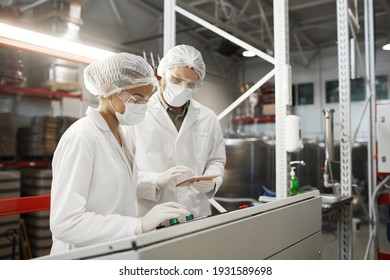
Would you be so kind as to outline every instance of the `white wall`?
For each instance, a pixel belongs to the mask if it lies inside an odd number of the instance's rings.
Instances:
[[[335,139],[338,140],[340,128],[339,103],[334,103],[326,104],[325,99],[325,85],[326,81],[334,80],[338,80],[338,73],[337,48],[329,48],[318,55],[312,60],[309,67],[305,68],[296,64],[292,64],[292,83],[295,84],[314,82],[314,105],[302,105],[293,107],[293,112],[302,118],[302,133],[304,138],[317,139],[324,139],[324,120],[322,110],[325,108],[331,108],[335,109],[334,118],[334,125]],[[389,85],[390,73],[390,52],[386,52],[381,50],[377,50],[376,57],[376,75],[387,75]],[[258,79],[259,75],[265,75],[273,66],[256,64],[252,63],[245,68],[245,77],[246,81],[250,81]],[[365,100],[358,102],[351,102],[351,134],[353,135],[356,130],[364,108]],[[368,135],[368,110],[365,115],[361,126],[357,135],[356,139],[366,140]],[[360,63],[357,63],[357,70],[358,77],[363,77]],[[390,88],[388,84],[388,93],[390,92]],[[361,47],[362,51],[365,50]]]

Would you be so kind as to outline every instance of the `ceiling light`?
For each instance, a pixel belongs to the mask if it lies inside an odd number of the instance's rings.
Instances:
[[[24,29],[16,27],[6,24],[0,23],[0,44],[31,51],[64,59],[78,62],[88,64],[95,60],[105,58],[115,53],[67,40]]]
[[[390,43],[387,44],[382,47],[384,51],[385,50],[390,51]]]
[[[241,54],[245,57],[254,57],[255,55],[255,53],[251,51],[247,50],[246,50]]]

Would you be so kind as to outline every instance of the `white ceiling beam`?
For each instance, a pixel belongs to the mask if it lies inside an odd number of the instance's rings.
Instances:
[[[187,11],[215,26],[220,28],[227,32],[228,32],[250,44],[262,50],[265,50],[269,48],[268,45],[251,36],[249,36],[244,32],[232,26],[222,22],[218,20],[206,13],[196,8],[194,8],[187,4],[182,1],[177,1],[177,6],[182,8]]]

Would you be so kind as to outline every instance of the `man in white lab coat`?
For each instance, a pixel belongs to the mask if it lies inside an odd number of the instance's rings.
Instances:
[[[89,107],[85,117],[75,122],[63,135],[55,151],[52,163],[53,169],[53,175],[51,195],[50,227],[53,237],[52,254],[62,253],[73,249],[121,238],[128,237],[155,229],[162,221],[190,214],[185,208],[177,203],[171,202],[156,206],[140,218],[137,217],[136,194],[137,173],[135,169],[134,159],[128,146],[124,140],[124,135],[119,124],[127,126],[135,125],[144,118],[148,100],[157,84],[153,70],[142,57],[124,53],[120,53],[92,63],[84,70],[84,81],[87,89],[99,98],[99,107],[96,109]]]
[[[143,215],[158,203],[169,201],[175,201],[183,205],[197,218],[210,215],[211,211],[209,200],[218,190],[222,183],[226,158],[224,142],[219,120],[214,112],[191,98],[200,86],[205,76],[205,65],[200,52],[191,46],[185,45],[178,45],[170,50],[162,59],[158,67],[158,75],[162,77],[160,91],[155,93],[152,97],[151,104],[143,122],[130,128],[127,132],[128,138],[134,141],[135,157],[139,174],[137,195],[138,199],[139,215]],[[202,180],[177,186],[182,180],[194,175],[216,175],[215,179]]]

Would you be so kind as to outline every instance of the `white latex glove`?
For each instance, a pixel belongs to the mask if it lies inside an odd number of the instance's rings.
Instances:
[[[185,173],[189,172],[193,172],[191,168],[185,166],[177,165],[179,166],[172,167],[167,170],[159,175],[157,178],[157,185],[158,189],[161,189],[167,186],[173,182],[175,181],[175,179]]]
[[[150,210],[146,214],[141,220],[141,225],[143,233],[151,231],[155,229],[159,225],[166,220],[172,219],[173,218],[177,218],[181,216],[186,216],[191,213],[182,205],[174,202],[168,202],[166,203],[159,204],[155,206]]]
[[[215,181],[212,179],[208,180],[202,180],[196,181],[192,183],[192,187],[193,187],[199,191],[203,193],[205,193],[209,192],[213,189],[215,185]]]

